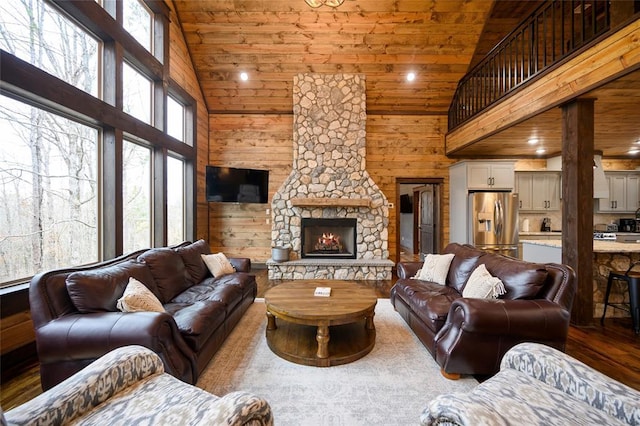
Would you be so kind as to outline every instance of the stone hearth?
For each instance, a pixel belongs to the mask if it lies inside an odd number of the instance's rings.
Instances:
[[[366,171],[366,112],[365,79],[363,75],[338,74],[334,75],[314,74],[299,74],[294,77],[293,98],[294,111],[293,148],[293,170],[272,199],[272,245],[291,247],[290,262],[267,261],[270,279],[390,279],[393,262],[388,259],[388,231],[389,215],[387,199]],[[301,224],[302,218],[357,218],[356,235],[357,259],[301,259]]]

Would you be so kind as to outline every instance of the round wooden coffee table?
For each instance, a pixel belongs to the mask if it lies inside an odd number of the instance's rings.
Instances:
[[[300,364],[323,367],[345,364],[363,357],[373,349],[375,341],[375,329],[373,320],[377,296],[374,290],[355,282],[331,280],[297,280],[283,283],[267,291],[265,298],[267,317],[266,340],[271,350],[279,356],[289,361]],[[331,293],[329,297],[314,296],[315,287],[331,287]]]

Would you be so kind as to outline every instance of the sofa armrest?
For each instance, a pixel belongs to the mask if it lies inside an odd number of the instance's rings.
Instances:
[[[459,298],[452,302],[447,320],[448,323],[453,323],[462,330],[466,332],[491,335],[513,335],[522,337],[522,340],[539,339],[544,341],[565,340],[567,336],[570,313],[559,305],[545,299],[525,300],[482,299],[470,298]]]
[[[273,417],[271,408],[266,400],[251,393],[243,391],[237,391],[226,394],[215,401],[212,405],[212,413],[215,413],[207,420],[212,424],[216,424],[234,426],[238,426],[252,424],[268,426],[273,425]]]
[[[434,357],[445,372],[452,374],[483,374],[494,375],[499,369],[500,363],[507,350],[519,343],[530,341],[546,344],[564,350],[568,330],[570,313],[562,307],[545,299],[527,300],[514,300],[459,298],[452,302],[445,323],[434,338]]]
[[[416,275],[417,272],[422,268],[423,262],[398,262],[397,265],[397,275],[399,279],[408,279]]]
[[[640,392],[612,379],[577,360],[555,349],[544,345],[533,343],[522,343],[511,348],[504,356],[500,366],[500,370],[509,369],[517,370],[560,390],[571,396],[605,412],[609,415],[629,424],[640,424]]]
[[[90,362],[121,346],[134,345],[144,346],[157,354],[164,363],[167,372],[189,383],[196,383],[197,371],[195,356],[182,337],[173,318],[168,313],[148,312],[124,313],[120,312],[100,313],[67,315],[50,322],[36,330],[38,347],[42,371],[50,363],[74,360],[86,360]],[[45,390],[60,380],[51,383],[43,373],[42,382]]]
[[[237,272],[247,272],[247,273],[251,271],[251,260],[248,258],[229,258],[228,260]]]
[[[59,384],[29,401],[5,413],[7,421],[11,424],[65,424],[82,415],[118,393],[147,377],[164,373],[162,361],[155,353],[141,346],[126,346],[110,352]]]

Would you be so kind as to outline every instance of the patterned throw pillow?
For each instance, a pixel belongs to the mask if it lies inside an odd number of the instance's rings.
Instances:
[[[131,277],[121,298],[117,302],[117,308],[123,312],[166,312],[158,299],[144,284],[132,277]]]
[[[462,296],[466,298],[496,298],[506,293],[503,283],[500,279],[491,275],[487,270],[484,264],[480,264],[472,273],[462,292]]]
[[[235,270],[227,258],[223,253],[218,253],[216,254],[201,255],[207,267],[215,278],[228,274],[236,272]]]
[[[422,267],[413,278],[421,280],[434,282],[441,285],[445,285],[450,265],[454,257],[454,254],[437,255],[433,254],[428,254],[426,257]]]

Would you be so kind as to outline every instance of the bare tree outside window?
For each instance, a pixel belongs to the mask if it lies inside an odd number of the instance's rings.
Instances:
[[[151,124],[151,100],[152,82],[130,65],[124,62],[123,71],[123,111],[141,120],[148,124]]]
[[[151,246],[151,149],[125,140],[123,148],[123,246],[124,253]]]
[[[3,210],[0,216],[0,283],[9,283],[34,274],[45,269],[98,261],[98,226],[97,159],[99,132],[93,128],[0,95],[0,131],[3,137],[0,147],[0,201]],[[98,91],[97,68],[99,45],[94,39],[42,0],[18,0],[0,3],[0,47],[94,96]]]
[[[152,42],[151,12],[147,8],[140,0],[123,0],[124,11],[123,16],[124,19],[123,26],[147,51],[151,52]]]

